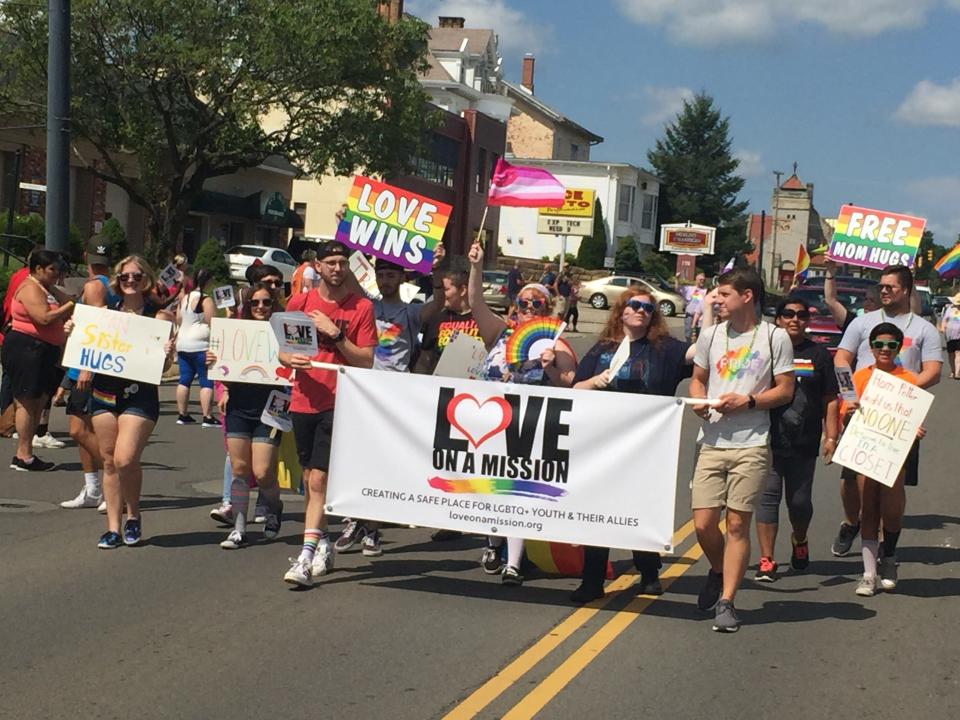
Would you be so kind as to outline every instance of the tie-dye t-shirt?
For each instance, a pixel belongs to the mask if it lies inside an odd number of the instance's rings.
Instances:
[[[381,300],[373,300],[378,343],[375,347],[373,369],[403,372],[409,371],[421,324],[421,316],[422,304],[394,303],[387,303]]]
[[[727,392],[755,396],[772,387],[772,376],[794,372],[794,359],[792,343],[785,331],[765,322],[741,334],[731,329],[726,321],[703,332],[697,342],[694,364],[709,371],[707,394],[709,398],[717,398]],[[763,446],[767,444],[770,425],[769,410],[744,409],[737,412],[724,415],[712,410],[700,431],[699,441],[711,447],[740,448]]]

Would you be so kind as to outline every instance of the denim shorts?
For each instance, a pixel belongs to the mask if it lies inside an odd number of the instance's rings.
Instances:
[[[265,424],[259,418],[243,412],[227,412],[225,418],[226,438],[248,439],[255,443],[264,443],[276,446],[280,445],[282,435],[280,431]]]
[[[104,413],[111,413],[117,415],[130,414],[139,416],[156,423],[160,415],[158,387],[147,383],[127,382],[120,384],[111,384],[98,383],[96,375],[90,395],[90,415],[95,416]]]

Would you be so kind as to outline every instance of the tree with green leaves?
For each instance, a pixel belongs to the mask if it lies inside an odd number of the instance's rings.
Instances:
[[[736,174],[740,161],[731,153],[730,120],[722,115],[710,96],[702,92],[685,102],[675,120],[666,126],[664,135],[648,153],[647,158],[656,175],[663,180],[660,193],[658,219],[660,224],[689,221],[718,228],[714,256],[702,258],[702,264],[711,271],[724,264],[733,256],[751,250],[746,241],[744,216],[748,203],[737,199],[745,180]]]
[[[577,259],[577,266],[587,269],[602,269],[606,255],[607,243],[607,235],[600,200],[595,198],[594,208],[593,231],[591,236],[584,237],[578,250]]]
[[[210,271],[214,281],[221,284],[230,282],[230,269],[222,247],[216,238],[211,237],[202,244],[198,250],[193,263],[193,270],[206,269]]]
[[[428,25],[407,15],[394,24],[380,16],[376,0],[72,0],[71,126],[73,137],[96,149],[85,161],[91,172],[118,186],[147,211],[150,235],[147,253],[154,261],[172,250],[191,207],[208,179],[255,167],[277,155],[311,174],[348,174],[362,167],[368,173],[392,174],[406,170],[434,116],[425,110],[426,97],[417,76],[426,66]],[[0,60],[0,112],[24,122],[44,123],[46,96],[47,16],[46,3],[3,3],[0,7],[0,29],[6,37]]]
[[[615,268],[617,272],[635,272],[642,271],[643,268],[635,239],[631,236],[627,236],[619,239],[615,255]]]

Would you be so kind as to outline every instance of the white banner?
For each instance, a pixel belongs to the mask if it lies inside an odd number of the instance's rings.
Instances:
[[[160,385],[165,360],[164,345],[171,335],[172,323],[129,313],[84,305],[77,305],[72,316],[74,328],[66,344],[62,363],[64,367],[91,371],[99,375],[120,378]]]
[[[904,464],[922,423],[932,404],[934,396],[930,393],[888,373],[875,369],[859,400],[860,406],[847,424],[833,457],[834,461],[843,466],[889,487],[893,486]]]
[[[209,350],[218,357],[216,361],[208,370],[208,377],[213,380],[273,385],[289,385],[289,371],[283,368],[278,361],[279,345],[271,324],[265,321],[228,319],[214,317],[211,322]]]
[[[671,552],[678,457],[683,406],[675,398],[549,388],[346,368],[339,374],[327,503],[332,514],[382,521],[459,530],[472,533],[665,552]]]

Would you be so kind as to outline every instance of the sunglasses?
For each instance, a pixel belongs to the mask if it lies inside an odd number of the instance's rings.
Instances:
[[[800,320],[809,320],[810,316],[810,312],[807,310],[794,310],[789,308],[781,311],[780,317],[787,319],[791,319],[796,318]]]
[[[261,307],[268,308],[272,307],[274,303],[273,299],[269,298],[263,299],[251,299],[249,303],[251,307]]]
[[[657,306],[649,302],[631,299],[626,302],[625,307],[632,309],[634,312],[638,312],[642,311],[649,315],[653,314]]]
[[[517,306],[519,310],[538,310],[544,307],[544,301],[540,299],[517,299]]]
[[[900,341],[892,340],[890,341],[874,340],[870,344],[873,349],[880,350],[886,350],[895,351],[899,349],[901,345]]]
[[[144,277],[143,273],[135,272],[137,273],[120,273],[118,276],[119,281],[125,283],[130,282],[134,282],[139,283]]]
[[[878,284],[878,289],[879,287],[880,292],[892,292],[901,289],[901,286],[897,285],[885,284]]]

